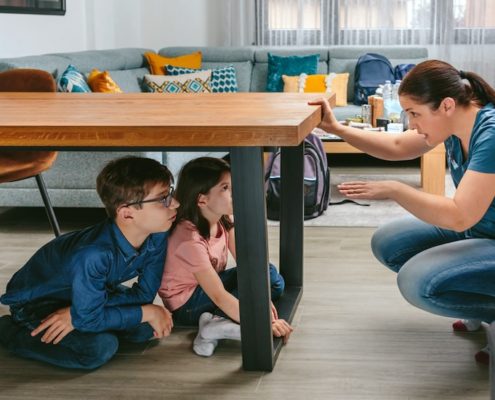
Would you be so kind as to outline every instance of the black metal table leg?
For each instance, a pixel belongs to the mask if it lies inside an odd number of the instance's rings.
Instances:
[[[274,353],[271,326],[270,305],[270,293],[268,267],[268,258],[265,198],[262,147],[246,147],[244,148],[232,148],[231,154],[232,180],[235,224],[236,228],[236,256],[237,260],[241,326],[243,366],[244,370],[259,371],[272,371],[274,364]]]
[[[304,210],[303,165],[304,143],[296,147],[284,147],[281,151],[281,207],[280,238],[280,264],[281,272],[288,286],[297,286],[302,288],[303,284],[303,224]]]

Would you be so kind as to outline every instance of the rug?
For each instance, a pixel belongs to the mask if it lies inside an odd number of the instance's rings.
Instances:
[[[305,226],[353,227],[375,227],[393,220],[410,214],[396,203],[390,200],[382,201],[361,201],[359,202],[370,204],[369,208],[350,203],[329,206],[327,210],[320,217],[305,221]],[[374,168],[370,173],[363,169],[352,168],[352,171],[341,169],[332,169],[331,176],[331,201],[335,202],[345,198],[337,191],[337,185],[343,182],[359,180],[368,181],[391,180],[396,180],[404,183],[416,188],[420,189],[420,172],[418,168],[403,168],[395,170],[394,168],[384,168],[383,171]],[[446,174],[446,197],[453,197],[455,190],[450,175]],[[277,221],[269,221],[268,225],[278,225]]]

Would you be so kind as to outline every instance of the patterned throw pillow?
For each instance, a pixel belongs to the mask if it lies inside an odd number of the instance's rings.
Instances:
[[[88,84],[93,92],[110,93],[122,93],[122,90],[112,78],[107,70],[102,72],[97,69],[93,69],[90,73],[88,77]]]
[[[155,75],[145,74],[143,82],[145,88],[148,92],[163,93],[194,93],[211,92],[210,81],[211,83],[211,70],[207,70],[194,73],[177,76]]]
[[[173,65],[188,68],[200,69],[202,60],[202,53],[199,51],[196,52],[176,57],[167,57],[151,52],[145,52],[144,55],[148,62],[150,71],[154,75],[165,75],[164,66],[167,65]]]
[[[309,75],[317,73],[319,54],[304,56],[291,56],[285,57],[273,55],[268,52],[268,74],[266,91],[271,92],[283,92],[283,86],[282,75],[295,76],[305,73]]]
[[[86,82],[84,77],[82,73],[73,65],[69,65],[63,73],[58,81],[58,91],[63,92],[73,92],[90,93],[91,90]]]
[[[336,106],[347,106],[347,89],[349,73],[343,73],[339,74],[331,73],[327,75],[323,74],[313,75],[301,74],[298,76],[289,76],[283,75],[282,77],[284,84],[284,92],[301,92],[311,93],[332,92],[336,94]]]
[[[231,92],[238,92],[238,88],[236,75],[236,71],[232,64],[228,66],[214,69],[212,69],[211,82],[210,87],[211,85],[212,92],[216,93]],[[198,70],[188,68],[184,68],[171,65],[165,65],[165,70],[168,75],[172,75],[176,76],[188,73],[198,72]]]

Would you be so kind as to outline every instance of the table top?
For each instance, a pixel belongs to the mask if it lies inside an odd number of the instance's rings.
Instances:
[[[325,96],[334,105],[335,94],[272,93],[176,94],[141,93],[108,94],[96,93],[0,93],[0,147],[83,147],[87,148],[96,147],[190,147],[249,146],[297,146],[321,120],[320,107],[307,105],[308,101]]]

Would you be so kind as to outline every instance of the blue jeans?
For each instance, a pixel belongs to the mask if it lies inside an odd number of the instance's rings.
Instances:
[[[191,325],[196,326],[202,313],[208,312],[228,318],[213,302],[199,285],[185,304],[173,312],[174,323],[181,325]],[[282,294],[285,287],[285,283],[283,278],[271,263],[269,269],[271,292],[271,296],[272,300],[277,300]],[[225,270],[219,274],[225,289],[238,299],[237,272],[237,267]]]
[[[11,313],[14,322],[17,326],[17,330],[8,346],[8,350],[19,356],[49,363],[60,367],[89,370],[97,368],[109,361],[118,350],[119,340],[124,340],[134,343],[144,343],[153,337],[153,329],[148,323],[144,323],[133,329],[128,331],[92,333],[86,333],[74,330],[67,335],[57,345],[41,343],[42,332],[35,337],[31,337],[31,331],[39,325],[42,319],[60,308],[68,307],[69,303],[50,299],[19,306],[11,306]]]
[[[495,240],[486,238],[472,238],[463,233],[448,230],[433,226],[412,217],[406,217],[385,225],[376,231],[372,239],[372,250],[377,259],[390,269],[398,273],[397,280],[400,291],[406,300],[417,307],[435,314],[454,318],[475,319],[491,322],[495,320]]]

